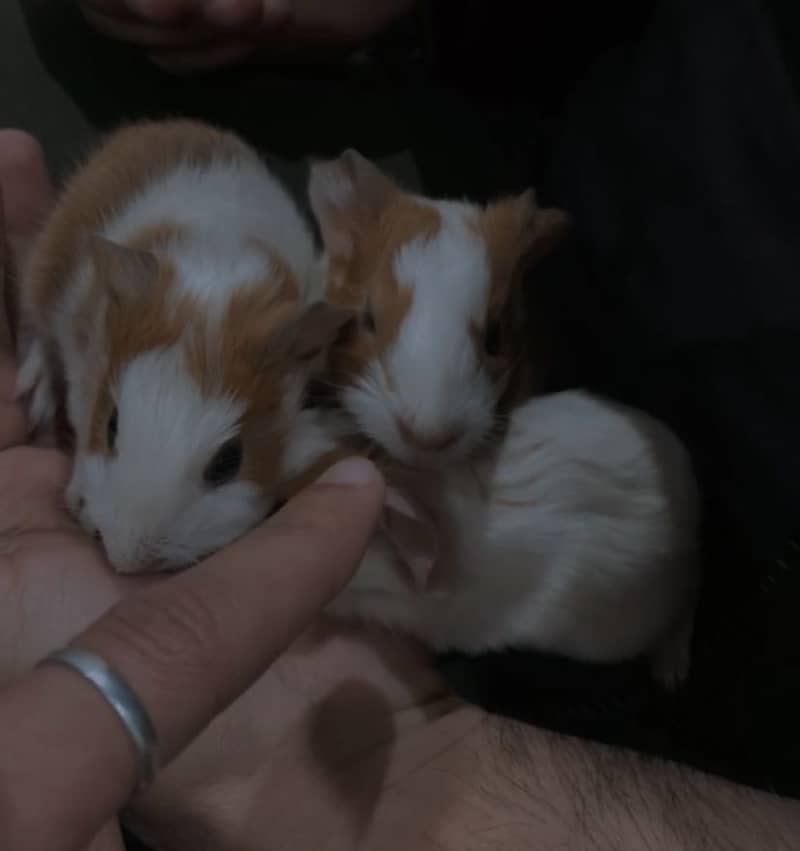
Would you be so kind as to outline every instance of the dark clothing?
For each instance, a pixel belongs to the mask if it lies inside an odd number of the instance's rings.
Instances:
[[[791,731],[800,711],[800,625],[793,610],[800,602],[800,400],[796,378],[800,364],[800,104],[777,25],[781,9],[751,0],[670,0],[658,4],[640,39],[609,56],[580,89],[565,112],[564,130],[551,167],[552,192],[574,213],[589,272],[586,282],[601,313],[585,318],[582,335],[587,381],[662,417],[681,433],[692,451],[704,491],[706,510],[706,577],[692,681],[675,735],[704,762],[773,788],[800,794],[800,747]]]
[[[542,174],[547,198],[571,211],[577,227],[569,258],[552,264],[546,284],[572,350],[571,372],[562,381],[583,384],[649,410],[672,425],[690,446],[704,494],[706,576],[689,687],[677,702],[665,700],[646,687],[643,673],[630,668],[601,672],[513,653],[480,662],[481,676],[470,683],[491,706],[535,720],[660,752],[778,791],[800,795],[800,746],[793,730],[800,711],[800,411],[800,110],[792,46],[800,32],[784,6],[747,0],[665,0],[652,6],[638,34],[627,33],[591,70],[556,114],[555,144]]]

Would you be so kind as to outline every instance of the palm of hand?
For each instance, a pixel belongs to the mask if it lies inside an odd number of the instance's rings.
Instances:
[[[272,667],[237,703],[216,720],[195,745],[163,773],[157,785],[129,811],[130,827],[159,851],[176,851],[185,847],[230,848],[253,851],[274,847],[350,849],[358,845],[376,813],[387,803],[382,794],[395,777],[409,775],[447,741],[435,741],[431,722],[454,708],[442,685],[426,663],[425,654],[400,639],[321,621]],[[263,838],[266,825],[272,838],[268,846]]]

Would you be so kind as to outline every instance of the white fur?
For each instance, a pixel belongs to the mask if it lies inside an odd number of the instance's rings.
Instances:
[[[497,453],[477,464],[413,478],[413,496],[433,513],[447,548],[438,567],[447,582],[444,590],[419,594],[403,580],[384,541],[375,541],[352,583],[333,604],[332,611],[373,620],[415,635],[437,649],[476,652],[513,646],[529,646],[588,661],[615,661],[654,651],[683,634],[694,600],[698,501],[688,456],[671,432],[645,415],[576,391],[539,398],[515,410],[507,437]]]
[[[68,493],[70,502],[84,499],[80,517],[86,526],[100,532],[110,560],[119,571],[133,571],[152,564],[162,569],[185,566],[239,536],[263,516],[269,505],[269,498],[253,484],[239,481],[211,490],[203,481],[203,471],[220,445],[237,433],[243,405],[231,399],[205,399],[188,376],[180,347],[147,352],[131,361],[123,370],[114,392],[120,418],[114,456],[78,455]]]
[[[288,441],[282,457],[282,474],[287,479],[301,474],[312,466],[319,459],[326,454],[338,448],[347,431],[346,424],[322,411],[311,409],[300,411],[294,420],[294,425],[288,437]]]
[[[100,311],[87,343],[74,338],[75,313],[84,305],[92,272],[85,258],[62,288],[60,299],[47,318],[49,339],[61,360],[67,382],[67,413],[77,433],[78,447],[67,499],[87,528],[100,532],[112,564],[119,570],[183,567],[236,538],[262,518],[274,503],[274,495],[249,482],[236,482],[213,490],[202,483],[202,472],[222,442],[238,431],[243,405],[219,393],[211,399],[202,395],[183,363],[180,347],[147,352],[128,363],[112,391],[120,407],[116,456],[108,458],[87,453],[88,433],[99,377],[103,375],[108,344]],[[174,266],[177,289],[198,299],[212,319],[222,317],[230,297],[243,287],[268,286],[272,260],[255,241],[266,247],[294,273],[304,301],[316,296],[321,272],[311,231],[287,192],[254,154],[245,151],[232,161],[228,154],[202,167],[176,162],[167,173],[147,183],[108,216],[100,233],[121,244],[143,228],[164,223],[181,226],[188,234],[155,251]],[[34,344],[22,372],[22,389],[33,390],[37,410],[52,411],[52,393],[41,346]],[[290,423],[300,410],[303,382],[299,373],[287,386],[281,414]],[[293,439],[303,441],[301,425]],[[213,321],[209,330],[212,339],[216,331]]]
[[[247,243],[255,238],[272,248],[292,270],[302,287],[309,282],[317,260],[312,234],[296,205],[277,179],[254,157],[234,160],[222,159],[205,168],[179,163],[171,172],[144,188],[105,228],[104,235],[113,240],[123,242],[143,227],[158,221],[174,222],[190,230],[190,246],[171,246],[167,253],[177,264],[178,279],[183,287],[216,303],[223,303],[233,289],[264,276],[264,255]]]
[[[418,237],[401,246],[393,261],[393,273],[400,286],[412,291],[412,302],[396,339],[378,363],[369,366],[356,384],[343,391],[343,402],[363,431],[382,444],[392,455],[410,465],[436,465],[466,456],[483,441],[493,425],[496,391],[489,376],[482,367],[469,331],[471,322],[482,328],[485,321],[491,280],[486,246],[466,220],[475,210],[470,205],[451,202],[435,202],[442,219],[442,228],[431,238]],[[407,440],[397,426],[400,419],[422,437],[446,434],[457,435],[457,439],[445,450],[425,450]]]

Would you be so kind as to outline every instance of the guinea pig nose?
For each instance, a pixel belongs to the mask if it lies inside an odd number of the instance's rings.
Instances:
[[[452,426],[434,429],[422,429],[411,425],[403,419],[398,419],[397,423],[399,431],[404,440],[418,449],[426,451],[443,451],[454,445],[462,436],[463,430]]]

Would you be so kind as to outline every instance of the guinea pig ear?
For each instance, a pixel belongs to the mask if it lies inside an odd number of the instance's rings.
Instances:
[[[518,197],[515,202],[523,247],[523,257],[527,265],[533,264],[550,252],[565,238],[571,225],[571,220],[566,211],[558,208],[544,208],[538,206],[535,191],[531,188]]]
[[[566,235],[570,226],[570,218],[565,211],[555,208],[543,208],[538,206],[535,190],[529,189],[518,196],[493,203],[486,208],[483,218],[483,230],[488,244],[490,257],[495,269],[495,276],[498,281],[509,282],[521,267],[530,267],[552,250]]]
[[[408,575],[414,588],[419,591],[429,590],[435,577],[435,569],[439,561],[440,547],[438,531],[434,523],[420,508],[416,506],[396,489],[389,486],[386,490],[383,510],[380,521],[380,528],[392,545]]]
[[[336,342],[351,322],[355,321],[357,314],[354,310],[334,305],[324,301],[318,301],[304,308],[300,316],[283,328],[270,342],[270,349],[293,361],[304,361],[311,360]]]
[[[88,245],[89,256],[94,268],[96,276],[104,291],[110,294],[115,301],[122,302],[139,296],[151,285],[158,275],[158,260],[152,253],[122,246],[100,235],[94,235],[89,238]]]
[[[318,223],[326,250],[333,260],[345,260],[350,258],[354,252],[356,235],[359,229],[373,220],[394,193],[399,191],[395,183],[372,163],[353,149],[347,149],[337,159],[311,162],[308,193],[312,210]]]

